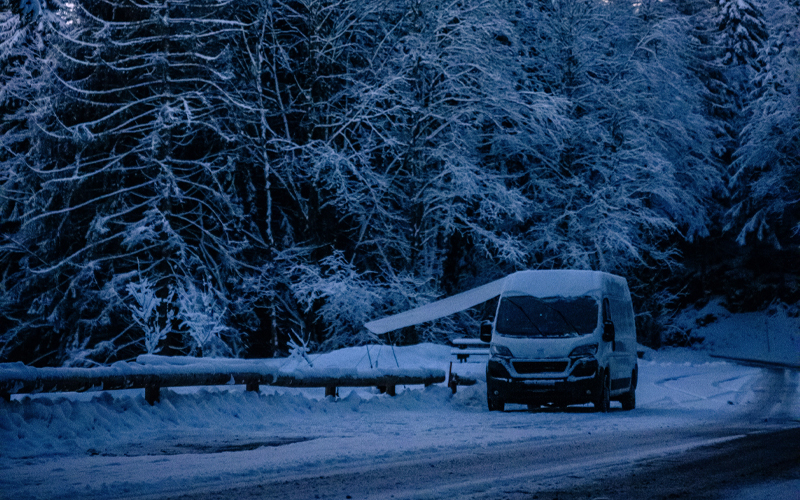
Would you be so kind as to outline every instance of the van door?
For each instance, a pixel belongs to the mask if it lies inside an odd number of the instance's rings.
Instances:
[[[619,377],[614,349],[616,343],[615,338],[615,332],[614,317],[610,302],[608,298],[603,298],[602,302],[601,311],[602,325],[603,329],[602,340],[606,343],[605,348],[599,350],[606,352],[607,367],[611,377],[611,388],[614,389],[614,380]],[[608,324],[614,325],[614,333],[614,337],[608,337]]]
[[[615,337],[610,358],[610,367],[612,376],[611,385],[612,393],[626,390],[630,387],[631,375],[636,362],[635,334],[631,336],[631,331],[633,327],[629,312],[629,307],[624,300],[612,298],[604,300],[604,309],[608,310],[608,319],[615,324]]]

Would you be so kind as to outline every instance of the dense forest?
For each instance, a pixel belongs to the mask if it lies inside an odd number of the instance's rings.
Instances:
[[[477,334],[478,323],[493,314],[489,306],[386,336],[374,337],[361,326],[366,321],[465,290],[522,269],[598,269],[626,276],[634,295],[640,341],[650,345],[692,342],[669,323],[674,310],[721,295],[732,310],[750,310],[800,301],[800,0],[0,0],[0,360],[43,365],[93,366],[149,353],[255,357],[279,355],[293,349],[329,349],[368,342],[406,343]]]

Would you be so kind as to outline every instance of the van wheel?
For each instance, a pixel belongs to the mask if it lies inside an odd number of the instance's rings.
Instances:
[[[602,384],[598,395],[594,402],[595,409],[599,412],[605,413],[609,412],[610,408],[610,378],[608,374],[606,374],[603,379],[603,383]]]
[[[636,403],[635,393],[635,389],[631,389],[630,391],[622,396],[620,400],[623,410],[628,411],[635,409]]]
[[[635,409],[636,404],[636,400],[635,393],[638,381],[638,370],[634,369],[632,373],[630,391],[623,395],[620,399],[622,406],[623,410],[629,411]]]
[[[496,398],[487,398],[488,406],[489,411],[498,411],[503,412],[505,407],[505,403],[501,400]]]

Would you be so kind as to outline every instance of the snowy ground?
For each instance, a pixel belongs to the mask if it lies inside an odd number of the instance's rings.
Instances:
[[[773,304],[766,312],[758,312],[733,314],[726,310],[721,299],[714,299],[700,309],[687,309],[677,319],[676,324],[682,330],[697,338],[703,339],[702,347],[704,351],[716,355],[775,362],[793,365],[800,369],[800,305]]]
[[[455,396],[444,385],[429,387],[399,387],[395,398],[370,389],[340,389],[339,398],[324,398],[324,389],[293,389],[262,387],[262,394],[246,393],[241,386],[163,390],[161,403],[151,407],[143,400],[143,391],[24,396],[15,396],[10,403],[0,402],[0,490],[3,498],[82,498],[159,497],[295,479],[302,497],[302,480],[340,470],[366,470],[385,465],[517,446],[521,443],[555,444],[580,439],[608,439],[656,430],[678,436],[706,428],[742,429],[741,433],[800,425],[800,378],[797,370],[772,370],[743,366],[712,358],[703,350],[671,349],[647,353],[641,363],[637,410],[623,413],[617,403],[610,415],[595,414],[590,407],[572,407],[565,411],[528,411],[526,407],[510,405],[506,414],[486,411],[485,383],[460,388]],[[316,366],[438,367],[447,370],[453,358],[447,346],[421,345],[401,348],[378,347],[348,349],[312,359]],[[730,493],[744,499],[755,498],[769,489],[771,499],[796,498],[800,480],[791,479]],[[681,441],[646,453],[674,453],[715,440],[711,438]],[[455,372],[483,377],[483,363],[452,364]],[[470,498],[472,489],[455,490],[448,494]],[[305,363],[300,358],[286,363]]]

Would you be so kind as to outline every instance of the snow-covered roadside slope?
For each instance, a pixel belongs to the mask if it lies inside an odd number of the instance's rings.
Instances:
[[[747,313],[731,313],[724,307],[722,299],[716,298],[700,309],[691,308],[682,312],[675,321],[675,326],[684,333],[692,337],[703,340],[701,345],[702,349],[716,355],[749,360],[788,364],[800,368],[800,305],[775,304],[766,311]]]
[[[589,406],[557,411],[528,412],[524,406],[511,406],[506,414],[486,411],[485,383],[460,388],[455,396],[444,386],[399,388],[394,398],[371,389],[340,389],[340,399],[324,398],[324,389],[295,389],[262,387],[262,394],[247,393],[240,386],[165,390],[160,404],[148,406],[141,391],[15,397],[10,403],[0,402],[0,488],[14,498],[118,494],[127,491],[179,491],[187,485],[224,484],[251,477],[277,477],[343,466],[371,465],[457,450],[531,440],[557,439],[576,434],[608,434],[623,430],[676,428],[758,420],[779,423],[800,419],[797,372],[764,370],[712,359],[697,351],[674,349],[648,353],[647,359],[641,360],[637,410],[624,413],[616,404],[611,415],[595,414]],[[348,349],[310,359],[315,366],[385,366],[450,368],[450,347],[430,344],[400,348],[374,346]],[[452,364],[454,372],[481,376],[483,363]],[[307,363],[301,358],[286,363]]]

